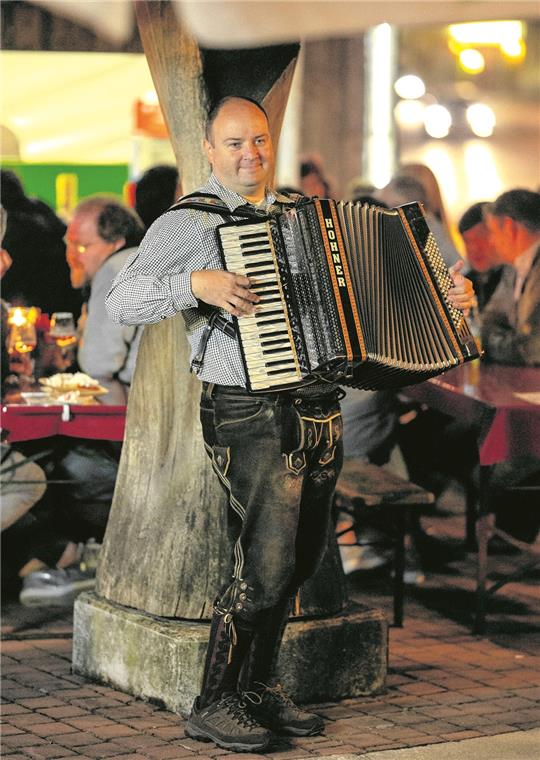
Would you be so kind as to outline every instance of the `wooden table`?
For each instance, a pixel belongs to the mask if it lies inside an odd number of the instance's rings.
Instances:
[[[487,569],[487,544],[494,531],[494,522],[490,504],[490,478],[493,465],[525,455],[536,457],[540,460],[540,405],[527,399],[526,394],[540,394],[540,367],[515,367],[477,362],[466,364],[429,381],[404,389],[405,394],[433,409],[468,422],[475,433],[480,465],[480,475],[478,511],[468,515],[467,533],[469,538],[475,527],[478,544],[478,563],[475,631],[483,632],[485,628],[486,585]]]

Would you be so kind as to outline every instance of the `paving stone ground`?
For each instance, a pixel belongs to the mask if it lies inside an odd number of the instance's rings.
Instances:
[[[538,574],[531,573],[523,582],[507,585],[490,603],[489,625],[485,637],[472,636],[470,627],[473,596],[474,554],[447,569],[445,573],[427,573],[426,583],[408,591],[405,628],[390,630],[389,673],[384,691],[373,696],[317,705],[315,709],[327,719],[325,736],[278,741],[264,757],[280,759],[353,755],[400,748],[433,745],[433,757],[437,759],[436,744],[525,731],[540,726],[540,613],[538,602]],[[125,760],[201,760],[234,754],[186,737],[181,717],[103,685],[92,683],[71,672],[71,614],[52,610],[25,610],[9,600],[4,607],[2,658],[2,752],[11,760],[74,758],[80,760],[115,757]],[[360,577],[350,579],[352,598],[381,607],[391,612],[390,580]],[[512,566],[513,557],[496,559],[497,573]],[[264,755],[240,754],[239,759],[260,758]]]

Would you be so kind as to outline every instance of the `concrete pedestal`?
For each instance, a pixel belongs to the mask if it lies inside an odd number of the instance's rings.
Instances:
[[[210,625],[200,622],[160,619],[135,610],[112,604],[91,593],[84,593],[75,602],[73,664],[75,672],[142,698],[162,703],[166,708],[183,715],[187,714],[199,689]],[[371,694],[383,687],[387,666],[388,625],[382,611],[352,604],[347,611],[329,618],[292,621],[287,627],[279,661],[280,682],[297,703],[313,703]]]

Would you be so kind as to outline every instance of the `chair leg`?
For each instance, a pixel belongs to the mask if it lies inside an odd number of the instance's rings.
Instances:
[[[394,581],[393,600],[394,626],[399,627],[403,627],[404,595],[405,548],[405,534],[408,521],[407,516],[404,510],[398,509],[395,515],[395,528],[396,532],[394,552]]]
[[[489,487],[489,481],[492,467],[485,466],[480,468],[479,514],[476,523],[476,535],[478,547],[477,564],[476,605],[473,633],[484,634],[486,626],[486,587],[488,568],[488,546],[491,535],[492,536],[495,517],[490,511],[489,502],[490,498]]]
[[[476,606],[476,611],[474,629],[474,633],[481,634],[485,633],[486,619],[486,584],[488,568],[488,545],[492,532],[491,525],[493,516],[488,514],[480,516],[476,524],[476,532],[478,548],[477,567]]]
[[[466,520],[465,543],[465,547],[467,551],[473,552],[477,550],[476,535],[476,523],[478,507],[478,490],[471,478],[465,484],[465,510]]]

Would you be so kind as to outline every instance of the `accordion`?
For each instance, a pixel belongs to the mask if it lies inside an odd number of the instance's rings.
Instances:
[[[235,320],[250,392],[290,389],[317,379],[365,389],[397,388],[420,382],[480,355],[463,314],[446,299],[452,281],[419,203],[412,203],[390,210],[364,204],[312,198],[264,220],[226,223],[216,228],[225,269],[250,277],[252,289],[261,299],[254,314]]]

